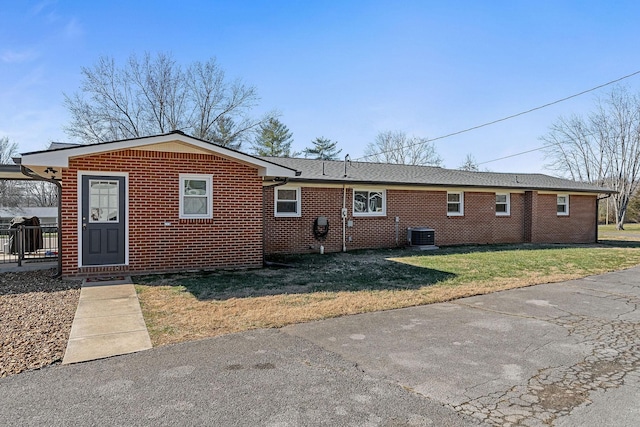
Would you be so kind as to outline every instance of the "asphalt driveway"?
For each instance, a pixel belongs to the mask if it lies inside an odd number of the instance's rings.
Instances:
[[[597,393],[615,389],[637,380],[640,366],[640,291],[639,268],[562,283],[536,286],[458,300],[454,302],[336,319],[287,327],[283,331],[309,340],[349,360],[355,361],[367,373],[399,383],[421,395],[464,414],[498,425],[513,423],[535,425],[557,421],[573,412],[577,415],[589,402],[602,400],[611,394]],[[617,408],[605,425],[640,425],[637,403],[626,409],[637,419],[632,423],[624,417],[624,408]],[[630,388],[638,403],[640,396],[638,388]],[[572,425],[597,425],[588,422]]]
[[[640,309],[640,267],[628,270],[579,280],[500,292],[441,304],[353,316],[291,326],[278,330],[261,330],[154,349],[139,353],[69,366],[59,366],[0,379],[0,425],[59,425],[78,424],[131,425],[250,425],[283,426],[327,425],[346,426],[494,425],[625,426],[640,425]]]

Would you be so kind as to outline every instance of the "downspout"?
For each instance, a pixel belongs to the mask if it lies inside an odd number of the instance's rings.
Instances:
[[[288,184],[289,178],[284,178],[284,180],[280,182],[276,182],[274,185],[263,186],[263,197],[262,206],[263,210],[262,225],[263,254],[263,266],[267,264],[266,259],[266,213],[265,209],[266,201],[266,188],[274,188]]]
[[[346,252],[346,229],[347,213],[348,211],[346,207],[346,184],[343,184],[343,204],[341,212],[342,224],[342,252]],[[350,162],[350,157],[348,153],[344,160],[344,174],[343,178],[347,178],[347,162]]]
[[[609,194],[603,197],[598,197],[596,198],[595,215],[595,243],[598,243],[598,228],[599,208],[599,204],[600,200],[604,200],[610,198],[612,194]],[[607,213],[607,221],[608,219],[608,211]]]
[[[342,223],[342,252],[346,252],[346,220],[347,214],[346,216],[347,211],[346,204],[346,184],[343,184],[343,206],[341,211]]]
[[[34,173],[34,172],[22,165],[20,165],[21,172],[25,175],[36,180],[45,181],[55,184],[57,188],[58,192],[58,219],[58,231],[57,235],[58,245],[58,261],[57,272],[54,277],[57,278],[61,277],[62,273],[62,205],[61,182],[52,178],[43,177]]]

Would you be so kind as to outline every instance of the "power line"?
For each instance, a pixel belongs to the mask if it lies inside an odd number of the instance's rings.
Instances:
[[[634,76],[640,74],[640,70],[608,82],[583,91],[543,105],[515,114],[499,119],[488,122],[462,130],[451,133],[431,139],[428,139],[428,142],[433,142],[485,127],[514,118],[554,105],[602,88],[621,81]],[[390,150],[385,150],[355,159],[355,161],[365,159],[376,155],[389,153],[395,151],[395,149]],[[409,148],[413,146],[421,144],[421,142],[404,146],[401,148]],[[526,152],[504,157],[506,158],[528,153]],[[487,162],[479,163],[482,164],[502,159],[496,159]],[[542,149],[543,147],[529,151],[536,151]]]
[[[476,164],[478,165],[482,165],[487,163],[491,163],[497,161],[506,159],[514,157],[533,152],[541,150],[552,146],[556,144],[548,144],[537,148],[514,154],[482,162]]]
[[[557,145],[557,143],[550,143],[536,148],[521,152],[506,156],[478,163],[476,164],[480,165],[510,158],[537,151]],[[581,136],[586,137],[593,136],[596,134],[594,133],[590,133],[588,134],[584,134]]]

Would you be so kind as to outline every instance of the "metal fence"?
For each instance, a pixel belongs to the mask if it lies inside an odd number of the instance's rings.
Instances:
[[[16,228],[10,228],[0,229],[0,264],[11,263],[17,263],[20,267],[23,262],[30,262],[53,261],[57,260],[59,250],[58,245],[58,229],[57,225],[45,224],[38,226],[25,226],[21,225]]]

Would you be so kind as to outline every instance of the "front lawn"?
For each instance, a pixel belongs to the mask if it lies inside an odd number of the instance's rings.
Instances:
[[[640,224],[632,223],[624,224],[624,230],[616,230],[616,224],[600,225],[598,233],[600,240],[605,242],[616,241],[626,241],[635,242],[640,241]]]
[[[256,270],[185,273],[170,275],[139,276],[134,279],[147,325],[154,345],[179,342],[257,328],[276,327],[302,322],[351,314],[399,308],[445,301],[468,296],[543,283],[556,282],[623,269],[640,264],[640,244],[610,243],[603,245],[580,245],[560,246],[520,245],[455,247],[423,252],[403,249],[363,251],[320,255],[316,254],[279,257],[273,260],[293,267],[272,267]]]

